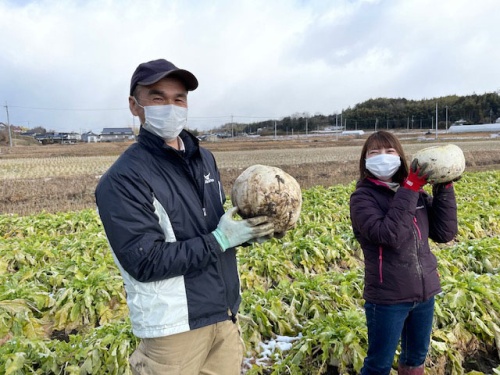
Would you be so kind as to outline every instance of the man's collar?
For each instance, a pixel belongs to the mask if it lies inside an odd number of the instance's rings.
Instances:
[[[178,150],[184,152],[185,150],[185,145],[181,137],[178,136],[177,138],[178,144]]]

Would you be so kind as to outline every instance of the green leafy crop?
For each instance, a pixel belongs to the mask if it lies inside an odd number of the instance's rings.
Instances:
[[[75,212],[26,216],[0,215],[0,374],[129,374],[128,357],[138,343],[131,331],[121,276],[113,261],[98,215],[92,209]],[[303,192],[303,208],[298,224],[281,239],[238,249],[238,256],[243,298],[240,313],[242,333],[247,349],[247,374],[322,374],[334,367],[341,374],[359,373],[367,348],[367,337],[363,307],[363,255],[352,233],[349,217],[349,197],[354,188],[353,184],[324,187],[319,186]],[[438,259],[443,291],[437,298],[435,324],[427,366],[432,374],[483,374],[471,361],[482,353],[492,358],[491,373],[500,373],[500,296],[500,171],[466,174],[456,185],[459,213],[459,236],[448,244],[430,244]],[[272,356],[264,359],[262,343],[281,337],[294,338],[287,349],[277,349]]]

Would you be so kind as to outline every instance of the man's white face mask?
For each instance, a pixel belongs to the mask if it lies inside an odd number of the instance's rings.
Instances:
[[[399,156],[390,154],[381,154],[365,159],[366,164],[366,168],[375,176],[381,180],[389,180],[398,170],[401,164],[401,160]]]
[[[137,100],[134,98],[137,104],[144,109],[145,115],[145,121],[142,125],[145,129],[167,141],[171,141],[177,138],[180,133],[187,123],[187,108],[174,105],[166,105],[144,106],[140,105]]]

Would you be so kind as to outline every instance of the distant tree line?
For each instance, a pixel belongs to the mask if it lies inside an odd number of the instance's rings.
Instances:
[[[249,123],[227,123],[211,131],[217,133],[221,132],[234,135],[243,133],[250,134],[271,134],[275,131],[280,134],[293,134],[324,130],[342,126],[344,130],[407,129],[436,129],[436,103],[438,107],[438,129],[445,129],[456,121],[463,120],[465,124],[476,124],[493,123],[500,115],[500,96],[498,91],[481,95],[476,94],[465,96],[452,95],[438,98],[417,100],[408,100],[404,98],[382,98],[370,99],[345,110],[341,113],[326,115],[317,114],[312,116],[306,113],[296,113],[278,120],[271,120]]]
[[[500,91],[479,95],[475,94],[466,96],[453,95],[437,98],[417,100],[408,100],[404,98],[381,98],[371,99],[344,110],[340,113],[334,113],[329,115],[301,113],[295,113],[281,119],[271,119],[259,122],[245,123],[227,123],[210,131],[214,133],[222,133],[228,136],[234,136],[242,134],[272,134],[276,131],[280,135],[304,134],[310,132],[340,127],[344,130],[407,129],[415,129],[428,130],[436,128],[436,103],[438,107],[438,129],[444,129],[456,121],[463,120],[465,124],[475,124],[494,123],[500,116]],[[7,126],[1,126],[0,131],[0,144],[6,144],[8,140]],[[38,134],[46,134],[46,128],[39,126],[30,130]],[[197,136],[200,132],[196,129],[190,129]],[[13,132],[16,127],[12,125]]]

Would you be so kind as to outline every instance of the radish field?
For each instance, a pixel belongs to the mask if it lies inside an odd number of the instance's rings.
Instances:
[[[0,374],[129,374],[128,356],[139,342],[131,332],[122,280],[112,258],[99,218],[93,208],[78,211],[55,214],[42,213],[24,216],[0,214]],[[239,318],[247,350],[243,374],[354,374],[360,371],[367,348],[367,336],[363,306],[363,269],[362,252],[352,233],[349,217],[349,197],[354,189],[354,183],[327,187],[315,186],[303,191],[303,206],[298,225],[282,238],[239,249],[238,254],[243,299]],[[500,374],[500,171],[467,173],[455,184],[459,211],[459,233],[455,241],[445,244],[430,243],[438,259],[443,291],[437,298],[435,320],[426,374]],[[269,347],[269,342],[289,344]]]

